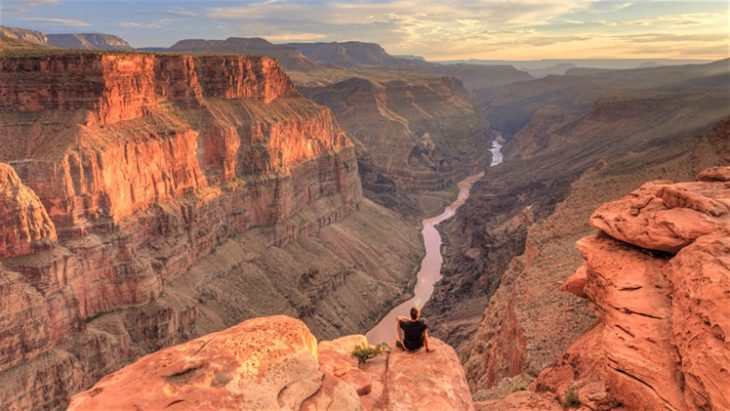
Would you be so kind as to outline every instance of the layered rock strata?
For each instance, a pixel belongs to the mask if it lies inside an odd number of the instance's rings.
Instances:
[[[445,240],[443,280],[437,284],[424,313],[434,325],[434,333],[455,347],[467,364],[467,374],[476,391],[496,388],[501,382],[521,374],[531,380],[593,323],[584,304],[571,296],[562,295],[553,285],[570,275],[581,263],[573,244],[592,229],[585,223],[593,210],[618,193],[627,193],[647,180],[662,178],[681,180],[691,178],[704,168],[728,162],[727,82],[716,81],[729,75],[726,64],[719,62],[705,65],[632,71],[622,82],[619,74],[565,78],[558,85],[543,80],[502,87],[499,98],[513,98],[520,102],[503,107],[493,94],[491,124],[506,133],[505,162],[487,170],[483,179],[474,185],[470,197],[454,218],[442,225]],[[507,110],[517,116],[520,106],[533,112],[517,133],[497,124],[498,111]],[[606,85],[611,84],[610,95],[601,96]],[[591,88],[600,81],[602,88]],[[545,112],[535,112],[540,106]]]
[[[362,77],[351,78],[325,86],[300,88],[305,95],[332,109],[340,124],[357,143],[359,166],[364,188],[368,197],[388,206],[406,212],[419,213],[403,194],[441,190],[466,176],[483,170],[489,162],[488,142],[490,138],[487,125],[482,121],[475,101],[456,78],[447,76],[404,74],[392,80]]]
[[[556,364],[542,372],[537,381],[537,388],[551,390],[561,395],[571,386],[591,409],[609,410],[622,405],[630,409],[660,410],[728,409],[730,405],[727,388],[730,382],[726,368],[730,361],[730,346],[727,335],[730,328],[730,240],[730,190],[726,176],[730,166],[704,171],[696,182],[674,183],[663,181],[649,182],[622,199],[602,205],[591,217],[591,224],[602,233],[581,239],[577,245],[585,259],[584,266],[566,281],[566,289],[589,300],[598,321],[592,329],[573,344]]]
[[[403,286],[410,282],[420,254],[416,230],[383,208],[362,201],[353,145],[327,109],[300,96],[272,58],[236,56],[166,56],[123,54],[70,54],[0,58],[0,156],[2,176],[3,227],[1,249],[3,348],[0,363],[0,404],[7,409],[53,409],[63,407],[70,394],[90,385],[97,378],[150,351],[221,329],[256,315],[286,312],[304,319],[320,337],[367,328],[393,300],[404,298]],[[365,294],[383,304],[363,304]],[[381,239],[395,225],[399,235]],[[388,249],[400,252],[396,259]],[[353,298],[340,299],[340,292]]]
[[[75,396],[71,402],[69,410],[122,409],[154,409],[173,408],[261,410],[267,409],[320,410],[400,410],[427,409],[474,410],[463,371],[452,348],[438,340],[433,340],[434,352],[406,353],[402,351],[392,351],[359,366],[351,353],[358,344],[367,343],[363,335],[354,335],[319,343],[301,321],[286,316],[275,316],[249,320],[231,328],[147,356],[115,373],[105,377],[89,390]]]
[[[511,260],[499,280],[499,286],[490,299],[486,309],[478,319],[478,325],[470,336],[468,354],[463,357],[466,371],[476,399],[493,399],[503,397],[515,386],[527,386],[544,368],[552,363],[595,322],[585,300],[560,290],[560,284],[578,269],[583,260],[574,243],[596,230],[587,222],[593,211],[603,203],[611,201],[617,193],[628,193],[646,181],[661,178],[679,181],[693,178],[705,168],[730,162],[730,119],[724,118],[710,132],[683,138],[670,147],[661,146],[645,151],[616,156],[599,161],[570,185],[570,190],[565,200],[557,205],[552,214],[530,226],[527,230],[523,254]],[[575,291],[577,283],[567,284]]]

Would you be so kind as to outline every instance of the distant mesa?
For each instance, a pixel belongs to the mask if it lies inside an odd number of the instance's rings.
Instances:
[[[71,49],[92,50],[119,51],[130,51],[134,50],[128,42],[117,36],[109,34],[91,33],[78,33],[76,34],[47,34],[48,44],[54,47]]]
[[[9,27],[0,25],[0,48],[9,49],[27,47],[35,48],[48,46],[48,40],[45,34],[39,31]]]
[[[129,51],[134,50],[129,43],[116,35],[96,33],[49,34],[45,34],[39,31],[4,26],[0,26],[0,46],[12,48],[28,48],[49,47],[84,50],[125,51]]]
[[[266,55],[276,58],[285,69],[300,71],[309,71],[318,68],[320,65],[304,55],[299,51],[285,45],[273,44],[262,38],[246,38],[232,37],[225,40],[187,39],[179,41],[169,48],[167,51],[181,52],[198,52],[231,53],[250,55]]]

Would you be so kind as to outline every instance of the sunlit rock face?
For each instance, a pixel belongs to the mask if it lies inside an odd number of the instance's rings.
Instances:
[[[698,181],[681,183],[657,182],[647,183],[622,199],[605,204],[592,215],[591,224],[603,232],[580,240],[577,246],[586,260],[582,268],[567,281],[569,291],[588,299],[598,320],[597,325],[571,346],[561,360],[541,373],[537,381],[538,388],[564,392],[569,385],[577,386],[582,400],[594,401],[595,409],[610,409],[621,404],[632,409],[725,409],[730,407],[727,391],[730,381],[726,368],[730,361],[730,345],[728,341],[730,326],[730,192],[727,167],[717,167],[700,173]]]
[[[0,258],[31,253],[34,244],[45,241],[51,242],[56,240],[56,233],[55,226],[48,216],[45,208],[35,193],[22,183],[14,169],[5,163],[0,163]]]
[[[363,335],[353,335],[319,343],[302,321],[284,316],[273,316],[252,319],[220,332],[207,335],[192,341],[151,354],[120,370],[103,378],[89,390],[78,394],[71,401],[69,410],[194,408],[200,410],[272,410],[276,409],[299,410],[404,410],[425,409],[474,410],[463,370],[453,349],[439,340],[432,339],[433,352],[410,353],[394,350],[360,365],[352,354],[355,347],[367,341]]]
[[[162,56],[136,54],[62,53],[48,56],[0,58],[0,205],[0,268],[3,272],[1,324],[7,332],[0,355],[0,379],[7,382],[0,394],[1,408],[43,409],[63,406],[70,394],[144,353],[203,333],[192,325],[211,316],[210,312],[201,313],[193,299],[182,299],[167,287],[222,244],[255,227],[262,227],[261,247],[281,247],[341,220],[359,206],[361,191],[353,145],[327,109],[300,96],[275,60],[265,57],[229,56]],[[110,311],[120,314],[99,328],[86,324]],[[195,284],[180,286],[194,294]],[[242,319],[231,313],[226,321]]]

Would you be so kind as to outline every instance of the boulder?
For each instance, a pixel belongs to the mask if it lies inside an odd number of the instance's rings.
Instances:
[[[540,374],[533,387],[539,391],[550,391],[561,397],[569,386],[575,388],[581,403],[592,410],[612,410],[622,405],[628,409],[671,410],[730,409],[728,365],[730,361],[730,210],[730,187],[724,180],[729,167],[716,167],[698,174],[701,181],[681,183],[655,182],[647,183],[626,197],[600,207],[591,218],[591,223],[604,232],[580,240],[577,245],[585,260],[584,265],[566,282],[564,289],[589,300],[598,322],[566,351],[562,358]]]
[[[430,338],[430,345],[433,351],[427,353],[425,349],[414,352],[407,352],[397,349],[393,349],[388,359],[387,375],[388,403],[388,410],[399,411],[426,409],[443,410],[475,410],[464,372],[456,353],[450,346],[435,338]]]
[[[215,333],[145,356],[133,364],[105,377],[87,391],[78,394],[72,398],[69,410],[160,409],[175,407],[202,410],[237,409],[248,410],[299,409],[302,403],[318,391],[322,384],[322,375],[317,362],[316,340],[304,323],[291,317],[276,316],[252,319],[220,332]]]

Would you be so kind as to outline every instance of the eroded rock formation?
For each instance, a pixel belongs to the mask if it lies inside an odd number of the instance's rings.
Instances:
[[[245,410],[285,409],[318,410],[403,410],[426,409],[474,410],[464,373],[452,348],[438,340],[433,339],[434,352],[406,353],[400,350],[385,354],[359,367],[351,353],[358,344],[366,341],[363,335],[353,335],[319,343],[301,321],[286,316],[275,316],[249,320],[226,330],[148,355],[117,372],[105,377],[89,390],[76,395],[71,402],[69,410],[192,408],[202,410],[234,409]]]
[[[366,194],[381,203],[408,213],[419,214],[402,194],[424,191],[438,191],[466,176],[483,170],[488,162],[488,132],[473,98],[455,77],[411,74],[385,80],[362,77],[351,78],[325,86],[299,87],[305,95],[332,109],[340,124],[357,143],[360,172]]]
[[[51,56],[1,58],[0,66],[0,155],[2,178],[0,197],[2,203],[2,309],[0,317],[4,332],[0,362],[0,407],[11,409],[53,409],[63,407],[70,395],[145,353],[221,329],[253,316],[284,312],[304,319],[319,337],[367,328],[393,300],[404,298],[403,286],[410,282],[420,254],[417,230],[390,212],[362,199],[353,146],[328,109],[301,97],[273,59],[265,57],[64,53]],[[382,304],[372,304],[363,292]]]
[[[0,163],[0,213],[0,258],[11,256],[27,254],[31,252],[34,245],[44,241],[52,242],[56,240],[56,233],[55,226],[49,217],[45,208],[35,193],[21,182],[15,170],[7,164]]]
[[[509,388],[499,385],[519,375],[531,381],[593,323],[584,301],[560,291],[556,285],[576,270],[582,259],[573,244],[594,230],[586,223],[594,210],[620,193],[627,193],[647,181],[661,179],[680,181],[694,178],[702,169],[730,162],[730,125],[726,111],[727,82],[715,81],[730,75],[724,61],[705,65],[630,71],[624,78],[617,73],[586,76],[566,76],[554,82],[538,80],[493,89],[487,102],[490,124],[503,132],[507,141],[505,162],[486,171],[484,178],[475,184],[470,197],[454,218],[441,226],[445,241],[444,279],[438,283],[424,313],[434,325],[434,333],[455,347],[463,361],[477,399],[479,391]],[[611,96],[600,97],[610,84]],[[685,90],[681,97],[666,90]],[[502,99],[514,102],[503,106]]]
[[[622,199],[605,204],[592,215],[591,224],[602,233],[581,239],[577,245],[586,261],[580,270],[567,280],[567,289],[589,300],[598,321],[595,327],[573,344],[556,364],[542,372],[537,381],[537,389],[549,389],[561,395],[572,385],[591,409],[607,410],[622,405],[631,409],[661,410],[730,409],[728,365],[730,361],[730,213],[730,179],[725,178],[730,167],[723,167],[700,173],[700,181],[683,183],[649,182]]]

